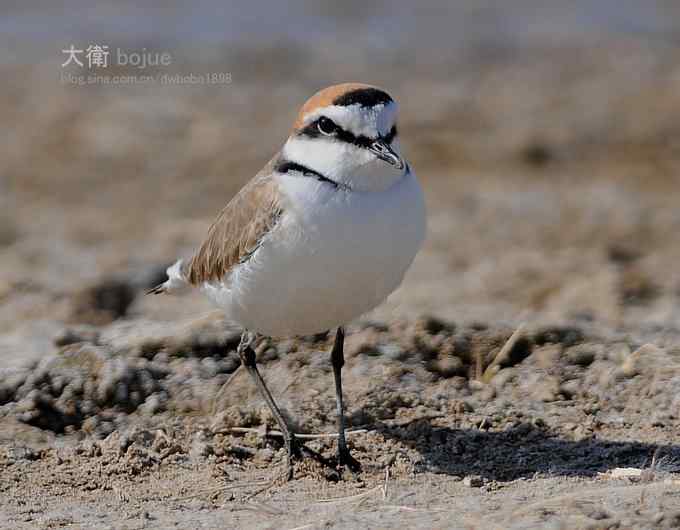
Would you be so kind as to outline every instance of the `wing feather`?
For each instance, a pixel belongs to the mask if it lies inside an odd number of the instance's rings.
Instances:
[[[234,266],[247,260],[258,248],[264,236],[272,230],[283,212],[278,186],[273,177],[274,159],[240,191],[220,213],[210,228],[207,237],[197,252],[184,266],[183,275],[190,284],[199,285],[207,281],[218,281],[224,278]]]

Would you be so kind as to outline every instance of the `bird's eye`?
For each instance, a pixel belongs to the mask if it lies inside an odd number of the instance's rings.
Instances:
[[[318,130],[323,134],[328,136],[332,135],[337,131],[338,127],[333,121],[325,117],[321,117],[318,121],[317,126]]]

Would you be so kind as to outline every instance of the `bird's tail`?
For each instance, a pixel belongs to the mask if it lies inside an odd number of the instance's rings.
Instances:
[[[159,284],[147,290],[145,294],[179,294],[189,288],[190,284],[186,279],[182,269],[183,261],[180,259],[168,268],[166,271],[168,278],[165,282]]]

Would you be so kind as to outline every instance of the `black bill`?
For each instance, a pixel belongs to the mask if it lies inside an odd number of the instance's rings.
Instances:
[[[403,169],[405,165],[403,161],[399,156],[386,141],[382,139],[373,141],[369,148],[380,159],[394,166],[398,169]]]

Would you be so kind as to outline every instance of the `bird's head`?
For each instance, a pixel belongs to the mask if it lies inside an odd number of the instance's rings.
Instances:
[[[409,169],[401,155],[396,125],[397,113],[397,104],[385,91],[373,86],[355,83],[346,83],[325,88],[313,95],[301,108],[282,153],[286,160],[299,164],[321,174],[329,179],[355,190],[369,191],[386,189]]]

